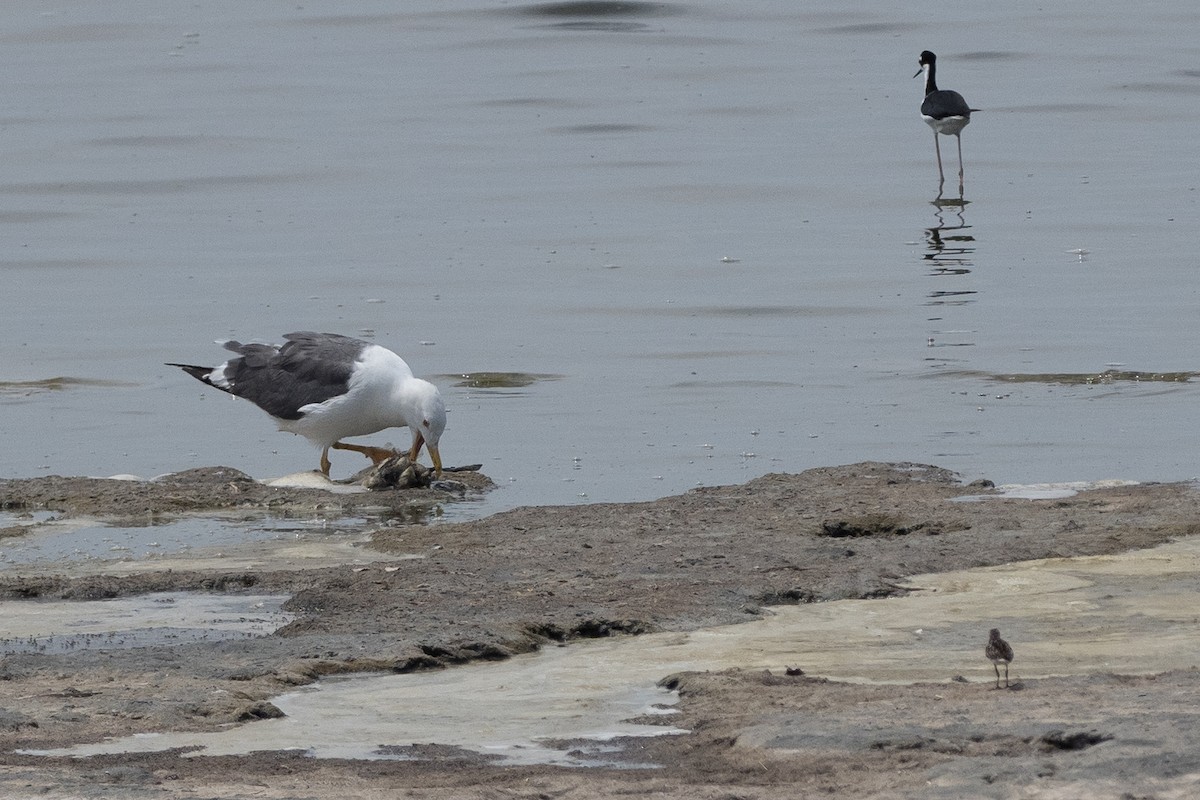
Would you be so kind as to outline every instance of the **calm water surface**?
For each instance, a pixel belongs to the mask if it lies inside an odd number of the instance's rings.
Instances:
[[[155,474],[220,463],[266,478],[316,465],[316,453],[247,403],[217,395],[162,361],[219,362],[218,338],[275,340],[287,330],[318,329],[367,336],[396,350],[444,389],[452,415],[441,450],[448,464],[479,463],[503,487],[462,514],[520,505],[653,498],[693,487],[864,459],[925,461],[1006,483],[1119,477],[1175,481],[1197,475],[1196,381],[1083,380],[1107,369],[1143,374],[1198,370],[1197,186],[1200,182],[1200,12],[1191,4],[921,5],[679,2],[668,4],[449,2],[338,6],[136,2],[98,4],[9,3],[0,22],[0,142],[5,168],[0,177],[0,408],[3,476]],[[920,119],[916,56],[927,47],[939,54],[940,82],[981,109],[965,132],[966,202],[938,202],[931,132]],[[454,377],[481,371],[543,375],[521,388],[477,388]],[[362,464],[342,453],[333,468],[343,476]],[[944,140],[948,174],[955,172],[953,140]],[[407,431],[374,437],[407,444]]]

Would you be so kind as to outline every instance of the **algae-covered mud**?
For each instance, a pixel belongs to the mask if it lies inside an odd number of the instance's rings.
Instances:
[[[804,790],[835,797],[942,796],[1180,795],[1200,768],[1186,710],[1196,704],[1192,561],[1187,545],[1200,517],[1200,496],[1190,484],[1115,484],[1016,490],[982,481],[966,486],[949,472],[924,465],[863,463],[698,490],[650,502],[518,509],[466,524],[417,524],[373,515],[411,490],[345,494],[244,485],[221,468],[192,474],[168,491],[146,483],[57,478],[0,482],[0,501],[8,515],[112,515],[228,512],[230,483],[256,512],[283,498],[294,516],[339,512],[339,532],[357,537],[352,561],[226,568],[218,556],[162,566],[149,559],[30,571],[9,564],[0,580],[7,619],[47,603],[77,603],[79,619],[103,616],[105,598],[176,606],[173,627],[197,596],[251,597],[258,621],[241,630],[148,638],[125,618],[126,645],[109,646],[88,627],[76,647],[56,628],[44,649],[14,640],[0,666],[0,791],[66,796],[103,782],[107,796],[322,797],[352,789],[359,796],[482,797],[492,792],[583,797],[653,791],[665,797],[775,797]],[[318,734],[274,750],[267,732],[311,712],[288,698],[338,680],[376,680],[378,673],[435,678],[446,724],[475,712],[481,729],[504,714],[476,680],[491,662],[517,663],[547,649],[643,639],[675,662],[615,650],[572,671],[513,672],[528,704],[560,702],[591,669],[595,682],[637,677],[647,706],[606,738],[540,738],[523,758],[458,738],[436,719],[380,690],[370,711],[341,705],[348,730],[388,722],[359,756],[323,758]],[[239,755],[206,755],[195,746],[155,749],[154,738],[244,732],[254,745]],[[996,691],[983,648],[988,628],[999,626],[1017,651],[1012,689]],[[770,646],[741,635],[765,630],[783,624]],[[373,505],[349,509],[360,495]]]

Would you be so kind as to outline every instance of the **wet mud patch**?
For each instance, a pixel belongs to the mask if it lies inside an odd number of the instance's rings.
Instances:
[[[479,765],[496,763],[502,760],[500,756],[484,754],[458,747],[434,744],[410,744],[406,745],[380,745],[374,753],[382,758],[386,758],[441,763],[449,762],[459,764],[465,763]]]
[[[1184,383],[1200,376],[1200,372],[1176,370],[1172,371],[1106,369],[1096,373],[991,373],[969,370],[954,370],[937,373],[935,377],[970,377],[1006,383],[1026,383],[1068,385],[1108,385],[1125,382]]]
[[[449,504],[475,499],[493,485],[475,466],[448,470],[436,480],[429,469],[399,454],[345,482],[333,482],[316,472],[301,473],[264,484],[237,470],[224,467],[195,469],[151,480],[51,477],[0,481],[0,574],[19,571],[27,576],[75,576],[165,572],[256,573],[423,557],[421,553],[384,556],[365,546],[372,527],[422,524],[437,520]]]
[[[512,372],[492,372],[484,371],[443,376],[447,379],[456,381],[455,386],[471,389],[486,390],[497,390],[522,389],[540,382],[560,380],[564,376],[556,374],[547,374]]]
[[[965,529],[970,524],[963,520],[933,520],[915,521],[884,513],[878,513],[853,517],[828,519],[821,524],[820,535],[836,538],[853,538],[886,535],[904,536],[914,533],[922,532],[928,535],[936,535]]]
[[[345,515],[363,509],[405,512],[417,507],[428,508],[492,488],[493,482],[476,470],[449,472],[446,480],[415,488],[396,488],[401,468],[395,481],[383,476],[378,482],[383,491],[341,492],[348,485],[331,482],[316,473],[303,473],[319,485],[267,485],[236,469],[225,467],[206,467],[174,473],[150,480],[50,476],[42,478],[0,480],[0,509],[29,511],[49,509],[79,516],[121,518],[234,510],[259,510],[279,513]],[[347,483],[371,479],[379,470],[366,470]],[[390,470],[396,466],[392,459],[380,466]]]
[[[133,388],[136,384],[124,382],[61,376],[43,379],[20,381],[0,381],[0,400],[8,398],[22,398],[49,392],[60,392],[80,388]]]

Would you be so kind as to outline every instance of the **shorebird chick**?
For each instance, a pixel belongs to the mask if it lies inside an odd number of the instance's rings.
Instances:
[[[994,628],[989,631],[989,639],[985,649],[985,655],[991,661],[996,672],[996,689],[1000,688],[1000,678],[999,665],[1002,661],[1005,665],[1004,678],[1004,684],[1007,689],[1009,685],[1009,665],[1014,657],[1012,647],[1001,637],[998,629]]]

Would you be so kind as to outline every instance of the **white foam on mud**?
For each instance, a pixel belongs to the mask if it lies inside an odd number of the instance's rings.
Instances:
[[[262,481],[267,486],[286,488],[314,488],[336,493],[347,494],[362,493],[368,490],[360,484],[348,484],[336,482],[318,471],[309,470]]]
[[[274,700],[288,716],[215,732],[121,738],[48,752],[74,756],[198,746],[198,755],[240,754],[253,751],[298,749],[317,757],[372,758],[395,757],[379,747],[432,743],[459,747],[521,763],[588,763],[554,740],[668,733],[675,729],[628,722],[670,700],[656,681],[678,671],[799,666],[808,674],[848,682],[899,683],[948,681],[959,675],[984,684],[995,677],[983,653],[989,627],[999,627],[1016,650],[1012,680],[1090,673],[1152,673],[1200,665],[1200,616],[1200,536],[1189,540],[1119,555],[1030,561],[998,567],[920,576],[908,582],[913,592],[899,598],[843,601],[780,608],[763,620],[684,633],[663,633],[586,642],[513,659],[434,672],[328,681]]]
[[[335,481],[317,470],[309,470],[258,481],[267,486],[286,488],[313,488],[343,494],[360,493],[368,491],[363,485],[355,483],[344,483]],[[146,482],[145,478],[134,474],[122,473],[106,476],[92,476],[98,479],[131,482]],[[149,480],[156,481],[170,477],[175,473],[164,473]]]
[[[1105,480],[1027,484],[1007,484],[996,486],[994,493],[959,496],[951,499],[956,502],[969,502],[993,499],[1020,499],[1031,500],[1064,499],[1086,491],[1136,485],[1137,481],[1114,479]]]

